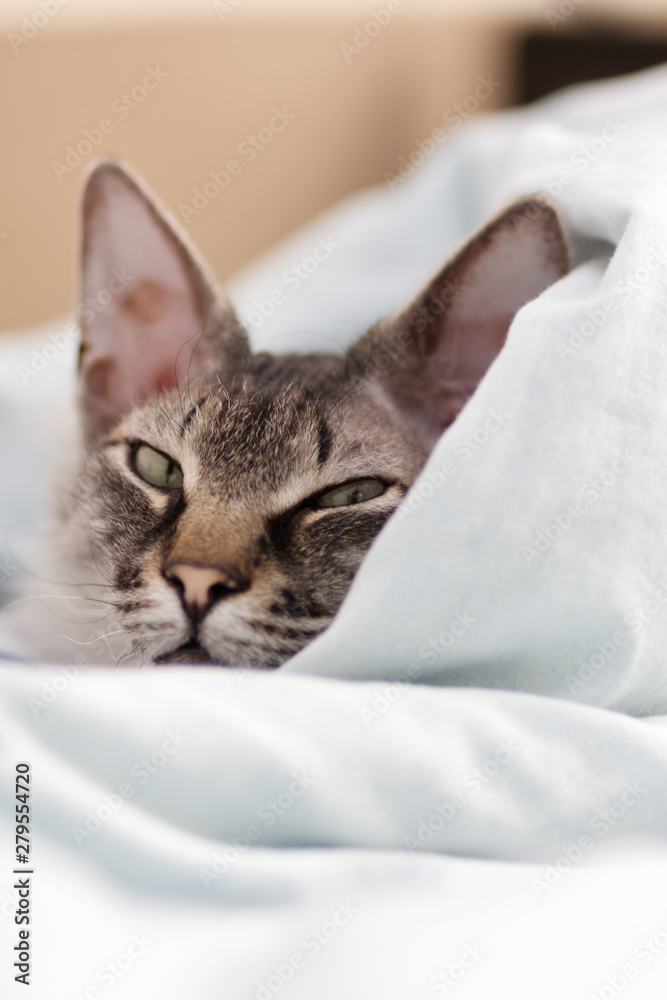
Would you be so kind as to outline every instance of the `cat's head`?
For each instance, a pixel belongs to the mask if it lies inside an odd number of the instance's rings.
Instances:
[[[517,202],[479,231],[401,313],[378,323],[343,355],[253,355],[231,305],[217,293],[195,251],[139,181],[115,163],[104,162],[91,173],[84,196],[80,392],[84,453],[80,473],[69,498],[70,524],[82,542],[81,557],[100,570],[126,640],[128,662],[196,662],[273,667],[289,658],[330,624],[368,548],[412,484],[442,431],[454,420],[503,345],[510,322],[517,310],[568,270],[568,253],[554,208],[538,197]]]

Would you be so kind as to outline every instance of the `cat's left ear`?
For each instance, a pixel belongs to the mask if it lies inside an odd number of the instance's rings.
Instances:
[[[85,431],[91,440],[113,427],[132,406],[176,385],[186,392],[190,381],[207,370],[236,366],[248,353],[247,339],[229,303],[218,297],[202,261],[181,231],[137,178],[114,161],[105,160],[95,167],[87,181],[83,202],[82,291],[79,315],[82,337],[80,353],[80,385]]]
[[[414,300],[402,312],[377,324],[350,349],[350,360],[363,379],[377,380],[429,449],[443,431],[455,419],[502,348],[512,319],[520,308],[569,271],[570,257],[567,242],[555,208],[547,199],[535,195],[512,204],[473,235]]]

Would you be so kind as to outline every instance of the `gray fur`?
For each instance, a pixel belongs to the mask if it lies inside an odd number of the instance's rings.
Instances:
[[[514,311],[567,270],[567,251],[554,209],[539,199],[523,199],[482,228],[398,316],[377,324],[345,356],[252,355],[231,306],[217,297],[195,252],[139,181],[116,164],[105,163],[90,175],[84,202],[84,292],[94,293],[121,264],[136,274],[135,283],[102,314],[82,325],[81,372],[82,458],[62,504],[64,550],[80,579],[97,585],[96,598],[109,602],[121,638],[120,663],[198,662],[270,668],[280,665],[326,628],[335,615],[366,552],[415,479],[442,431],[454,420],[503,344]],[[164,454],[183,471],[182,488],[153,487],[137,473],[132,456],[142,443]],[[384,492],[361,502],[321,509],[314,505],[319,494],[348,482],[367,479],[380,480]],[[220,581],[205,590],[208,603],[188,601],[182,568]]]
[[[161,573],[167,554],[180,537],[187,537],[191,559],[234,564],[253,583],[247,591],[228,596],[208,611],[199,638],[214,663],[276,667],[329,625],[366,551],[414,479],[428,455],[377,384],[352,371],[347,360],[334,357],[256,356],[250,358],[243,372],[191,389],[176,389],[132,411],[110,436],[85,452],[74,487],[67,499],[68,548],[89,578],[97,568],[110,585],[106,598],[112,600],[129,645],[122,660],[139,663],[193,658],[173,652],[192,640],[192,627],[177,594]],[[154,445],[178,461],[185,473],[184,506],[175,511],[178,498],[145,484],[130,468],[127,442],[138,440]],[[388,484],[384,495],[350,507],[314,511],[303,504],[308,498],[347,480],[376,477]],[[327,455],[322,462],[322,433],[328,438]]]

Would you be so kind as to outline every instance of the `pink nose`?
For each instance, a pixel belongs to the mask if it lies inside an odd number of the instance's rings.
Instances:
[[[168,564],[165,568],[165,577],[178,589],[185,608],[195,608],[201,611],[207,610],[215,601],[229,593],[245,589],[247,585],[236,571],[225,567],[197,565],[177,562]]]

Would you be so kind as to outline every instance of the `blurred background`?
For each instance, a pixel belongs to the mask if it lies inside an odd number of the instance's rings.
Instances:
[[[527,102],[570,83],[629,72],[667,60],[667,5],[661,0],[414,0],[25,0],[2,0],[0,11],[0,331],[33,325],[66,314],[73,306],[77,276],[77,215],[81,184],[88,165],[103,152],[121,157],[139,171],[191,236],[221,281],[302,223],[351,191],[395,177],[438,127],[446,134],[470,116]]]

